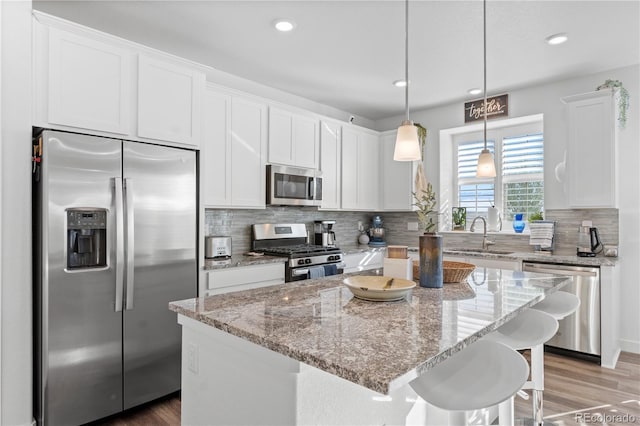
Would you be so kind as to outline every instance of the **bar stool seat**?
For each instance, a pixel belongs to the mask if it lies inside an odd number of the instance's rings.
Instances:
[[[580,300],[576,295],[563,291],[558,291],[546,296],[543,300],[532,307],[532,309],[548,313],[558,320],[560,320],[573,313],[580,307]]]
[[[511,320],[501,326],[495,331],[484,336],[482,339],[501,343],[508,346],[514,350],[521,350],[530,349],[536,346],[544,344],[556,334],[559,326],[558,321],[551,315],[539,310],[527,309]]]
[[[500,343],[489,341],[479,340],[439,364],[414,380],[410,384],[417,394],[429,403],[439,408],[450,411],[449,415],[451,424],[460,425],[467,421],[465,412],[494,406],[500,404],[500,424],[513,424],[513,397],[526,381],[529,373],[528,363],[519,353]]]

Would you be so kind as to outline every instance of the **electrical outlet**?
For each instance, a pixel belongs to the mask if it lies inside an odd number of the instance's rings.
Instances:
[[[407,225],[407,230],[410,231],[418,231],[418,222],[408,222]]]
[[[199,365],[198,346],[193,343],[189,343],[187,346],[187,368],[196,375],[198,372]]]

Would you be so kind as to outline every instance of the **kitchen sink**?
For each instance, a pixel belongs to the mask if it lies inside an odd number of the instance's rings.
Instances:
[[[477,249],[461,248],[446,248],[443,250],[448,251],[446,250],[453,251],[470,253],[491,254],[503,254],[505,255],[514,253],[514,251],[504,250],[496,250],[492,249],[488,250]]]

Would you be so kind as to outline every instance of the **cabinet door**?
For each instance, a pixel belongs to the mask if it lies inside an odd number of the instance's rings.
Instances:
[[[204,89],[204,74],[188,68],[140,55],[138,65],[138,136],[146,138],[168,141],[198,146],[200,142],[200,131],[202,100],[202,93]]]
[[[294,162],[296,166],[315,169],[319,168],[318,167],[318,120],[308,117],[296,115],[293,120],[293,144]]]
[[[230,129],[231,121],[231,97],[207,88],[204,103],[204,135],[201,147],[201,167],[203,178],[203,197],[205,206],[212,207],[231,205],[231,133]]]
[[[269,127],[268,150],[268,162],[287,165],[294,165],[293,148],[293,116],[287,111],[272,107],[269,107]]]
[[[613,94],[609,89],[588,94],[565,98],[568,102],[569,114],[569,136],[567,146],[567,162],[566,167],[568,183],[567,195],[570,207],[580,208],[589,207],[616,207],[616,184],[615,157],[616,153],[615,134],[615,113],[613,109]]]
[[[322,173],[323,185],[323,198],[321,208],[332,209],[338,209],[341,207],[340,202],[341,198],[340,191],[341,172],[340,168],[341,160],[341,126],[337,124],[322,122],[320,125],[321,130],[320,141],[320,169]]]
[[[130,72],[131,66],[131,53],[125,49],[53,28],[49,28],[49,67],[48,122],[62,125],[121,134],[128,134],[131,96]]]
[[[267,110],[266,105],[246,99],[233,97],[232,101],[231,124],[231,192],[232,206],[243,207],[265,208],[266,199],[266,171],[265,167],[266,151],[267,119]]]
[[[352,210],[358,209],[358,169],[359,165],[358,156],[358,135],[349,129],[343,129],[342,138],[341,173],[342,177],[341,186],[341,204],[343,209]]]
[[[381,182],[382,195],[381,206],[382,210],[405,211],[411,211],[413,202],[412,192],[413,190],[413,179],[412,174],[413,166],[413,162],[407,161],[394,161],[393,157],[395,146],[396,134],[383,135],[380,142],[381,146],[380,170],[381,174],[380,178]]]
[[[380,159],[379,152],[379,141],[377,136],[364,133],[360,135],[358,143],[358,208],[362,210],[375,210],[379,209],[379,199],[380,193],[379,174],[380,168],[379,163]]]
[[[269,128],[268,159],[269,163],[274,163],[316,169],[318,165],[318,120],[274,107],[269,107]]]

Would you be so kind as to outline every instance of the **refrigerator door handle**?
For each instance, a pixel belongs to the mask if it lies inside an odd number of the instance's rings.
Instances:
[[[123,192],[122,179],[118,177],[114,178],[115,196],[116,237],[116,253],[115,266],[116,278],[115,301],[115,312],[120,312],[123,308],[124,265],[124,231]]]
[[[133,182],[131,178],[126,178],[124,181],[124,185],[126,201],[126,210],[127,214],[126,221],[127,234],[126,239],[126,305],[125,309],[129,310],[133,309],[134,287],[134,213],[133,190]]]

